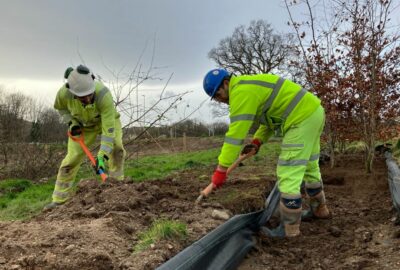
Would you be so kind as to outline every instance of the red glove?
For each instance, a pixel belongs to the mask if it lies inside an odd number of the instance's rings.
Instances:
[[[223,171],[217,168],[214,172],[213,176],[212,177],[212,183],[218,188],[222,186],[225,182],[227,177],[226,171]]]
[[[259,153],[258,152],[262,143],[259,139],[253,139],[250,144],[245,145],[245,146],[241,152],[242,155],[250,153],[254,148],[255,152],[255,153]]]

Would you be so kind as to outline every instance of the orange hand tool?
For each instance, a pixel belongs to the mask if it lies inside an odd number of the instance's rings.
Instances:
[[[85,153],[86,155],[89,159],[91,163],[94,168],[96,167],[96,162],[92,154],[84,142],[84,137],[83,132],[78,136],[73,136],[68,130],[68,135],[74,142],[78,142]],[[101,176],[102,182],[104,182],[106,181],[108,177],[106,173],[101,169],[97,169],[99,170],[95,172],[97,173]]]

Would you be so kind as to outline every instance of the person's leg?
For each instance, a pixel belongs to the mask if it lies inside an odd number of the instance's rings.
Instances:
[[[57,178],[54,189],[53,193],[52,198],[53,203],[58,204],[62,204],[69,199],[77,172],[78,172],[82,161],[85,155],[79,143],[74,141],[70,137],[68,140],[68,152],[66,156],[62,162],[58,172]],[[95,140],[98,132],[94,130],[84,130],[84,136],[85,144],[89,147]]]
[[[123,146],[122,137],[122,131],[120,119],[116,119],[115,122],[115,134],[113,150],[111,154],[110,159],[108,163],[109,167],[109,176],[118,180],[124,180],[124,164],[126,153],[126,152]]]
[[[271,232],[270,236],[275,237],[292,237],[300,234],[299,226],[300,228],[302,205],[300,187],[305,171],[306,164],[310,153],[310,151],[304,138],[304,134],[299,133],[301,132],[298,126],[288,129],[284,136],[281,148],[277,169],[278,185],[281,195],[279,207],[281,222],[280,226],[276,230]]]
[[[329,218],[330,214],[326,204],[326,201],[322,183],[319,165],[320,143],[320,136],[323,130],[324,122],[322,124],[319,128],[319,135],[316,139],[312,151],[311,156],[307,165],[306,170],[304,177],[306,192],[309,198],[310,209],[303,211],[302,218],[304,219],[313,217],[322,218]]]
[[[319,130],[314,127],[316,126],[320,127],[323,120],[323,108],[322,111],[318,110],[300,124],[292,127],[284,134],[277,169],[278,184],[281,195],[280,203],[281,225],[275,230],[270,231],[269,236],[293,236],[301,234],[299,229],[302,211],[301,206],[301,198],[300,187],[306,171],[306,167],[309,161],[316,138],[319,138]]]
[[[265,227],[261,227],[261,232],[266,235],[270,237],[276,238],[293,237],[300,235],[301,212],[302,199],[300,194],[292,195],[281,193],[280,201],[279,205],[280,223],[278,227],[272,230]]]

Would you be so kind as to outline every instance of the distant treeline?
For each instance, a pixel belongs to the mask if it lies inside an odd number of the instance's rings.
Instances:
[[[0,143],[15,143],[19,142],[32,143],[58,143],[66,141],[66,136],[67,126],[62,121],[57,111],[44,105],[30,97],[26,96],[21,93],[10,93],[0,92]],[[142,136],[146,137],[150,136],[155,137],[182,137],[185,133],[185,136],[211,136],[224,135],[228,128],[228,124],[224,122],[218,122],[207,124],[197,120],[188,119],[171,125],[155,126],[148,129]],[[141,134],[145,127],[132,127],[124,130],[125,137],[131,138]]]
[[[164,126],[154,126],[149,129],[141,136],[146,138],[150,136],[154,138],[168,137],[169,138],[180,137],[185,136],[196,137],[217,136],[224,135],[228,128],[228,124],[224,122],[217,122],[209,124],[206,124],[200,121],[187,119],[183,121]],[[146,127],[132,127],[124,131],[125,136],[131,138],[131,139],[143,133],[143,132]]]

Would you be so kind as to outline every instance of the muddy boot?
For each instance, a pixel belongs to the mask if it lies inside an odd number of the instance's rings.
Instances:
[[[280,203],[279,207],[280,209],[281,223],[277,228],[273,229],[269,229],[265,227],[261,227],[261,233],[266,236],[275,238],[294,237],[300,235],[300,231],[301,213],[302,215],[301,206],[301,201],[302,203],[301,195],[296,196],[286,194],[282,194]]]
[[[270,229],[266,227],[261,227],[260,231],[261,233],[262,234],[268,237],[275,238],[285,238],[286,235],[284,227],[281,222],[278,227],[274,229]]]
[[[49,211],[63,204],[63,203],[52,202],[48,204],[43,208],[43,211]]]
[[[310,199],[309,204],[310,208],[302,212],[302,220],[309,220],[315,218],[326,219],[330,217],[330,213],[328,208],[327,208],[325,196],[324,192],[321,186],[318,188],[306,188],[306,192]]]

